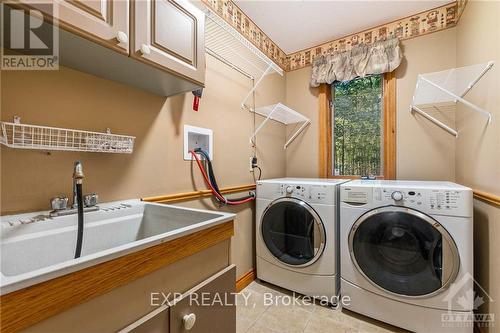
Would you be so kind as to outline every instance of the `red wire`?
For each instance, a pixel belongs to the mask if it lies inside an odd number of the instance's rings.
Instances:
[[[251,197],[243,200],[238,201],[234,201],[228,200],[224,197],[219,194],[212,185],[208,178],[208,177],[196,153],[192,150],[190,152],[194,157],[198,166],[207,186],[209,187],[213,195],[214,195],[221,201],[229,205],[237,205],[241,204],[255,200],[255,197]]]

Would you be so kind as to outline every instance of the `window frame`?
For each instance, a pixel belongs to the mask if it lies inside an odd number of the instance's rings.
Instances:
[[[379,179],[396,179],[396,80],[394,71],[383,75],[383,117],[384,121],[383,138],[383,166],[384,174],[376,177]],[[359,179],[360,175],[334,175],[333,170],[333,152],[332,148],[333,140],[332,126],[333,124],[333,115],[331,107],[331,86],[327,84],[321,84],[319,88],[319,166],[319,174],[321,178]]]

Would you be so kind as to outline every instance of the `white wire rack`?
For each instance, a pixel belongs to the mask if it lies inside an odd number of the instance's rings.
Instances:
[[[254,109],[246,105],[247,101],[253,94],[266,75],[276,73],[283,76],[283,70],[273,61],[223,19],[207,7],[202,7],[206,14],[205,37],[205,44],[206,52],[220,61],[254,81],[253,87],[247,94],[241,103],[242,108],[256,113],[265,117],[265,119],[254,132],[250,139],[251,143],[256,135],[266,124],[270,120],[274,120],[287,125],[301,123],[299,127],[290,137],[284,145],[285,150],[293,140],[310,124],[310,120],[306,117],[281,103],[265,106]]]
[[[488,118],[488,124],[491,120],[491,114],[485,110],[470,102],[464,99],[467,94],[473,87],[493,66],[495,62],[491,61],[486,63],[458,68],[454,68],[447,70],[438,72],[423,74],[419,74],[413,98],[412,104],[410,108],[411,112],[416,112],[456,137],[458,136],[458,131],[454,129],[437,119],[427,113],[423,109],[430,106],[439,110],[441,106],[445,106],[459,102]]]
[[[14,122],[1,122],[1,130],[0,143],[10,148],[48,150],[69,151],[95,152],[114,153],[132,153],[134,144],[135,137],[130,136],[111,134],[108,128],[107,133],[103,133],[61,128],[42,126],[23,124],[20,123],[20,119],[16,117]]]
[[[251,137],[250,140],[251,142],[257,134],[265,125],[269,120],[274,120],[286,125],[302,123],[298,129],[292,134],[285,144],[284,146],[285,150],[290,144],[310,123],[310,119],[281,103],[277,103],[272,105],[256,108],[254,112],[263,116],[267,118],[260,124]]]
[[[219,16],[209,9],[205,7],[206,20],[205,27],[205,46],[207,53],[213,56],[249,78],[256,80],[253,87],[245,97],[241,104],[244,108],[248,99],[253,93],[256,88],[267,74],[277,73],[283,76],[283,70],[274,62],[248,40]]]

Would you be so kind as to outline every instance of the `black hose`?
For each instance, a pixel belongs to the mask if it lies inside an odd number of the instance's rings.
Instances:
[[[208,153],[203,150],[198,148],[199,149],[195,149],[195,152],[199,153],[203,155],[206,161],[208,168],[208,174],[210,181],[216,192],[220,194],[220,192],[215,176],[213,169],[213,167],[209,157]]]
[[[204,156],[205,159],[208,167],[208,174],[210,182],[216,191],[219,195],[223,196],[220,191],[216,180],[211,161],[207,152],[206,152],[200,148],[193,150],[197,153],[199,153]],[[237,198],[232,198],[229,200],[234,201],[240,201],[245,200],[249,198],[253,198],[255,196],[252,194],[249,195]],[[223,203],[225,202],[222,202],[218,199],[216,200],[220,202]]]
[[[83,216],[83,207],[82,184],[77,183],[76,186],[77,207],[78,215],[77,240],[75,254],[75,258],[79,258],[81,255],[82,248],[83,234],[84,225]]]

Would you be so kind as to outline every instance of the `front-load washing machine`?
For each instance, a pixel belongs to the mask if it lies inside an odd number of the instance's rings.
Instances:
[[[273,284],[302,294],[327,300],[331,303],[335,303],[338,294],[339,282],[338,267],[339,263],[338,242],[338,185],[347,180],[283,178],[257,181],[256,224],[256,254],[257,278]]]
[[[469,188],[449,182],[383,181],[367,181],[359,180],[340,185],[340,219],[341,291],[342,297],[349,296],[350,302],[342,307],[415,332],[472,332],[473,288],[473,243],[472,192]]]

